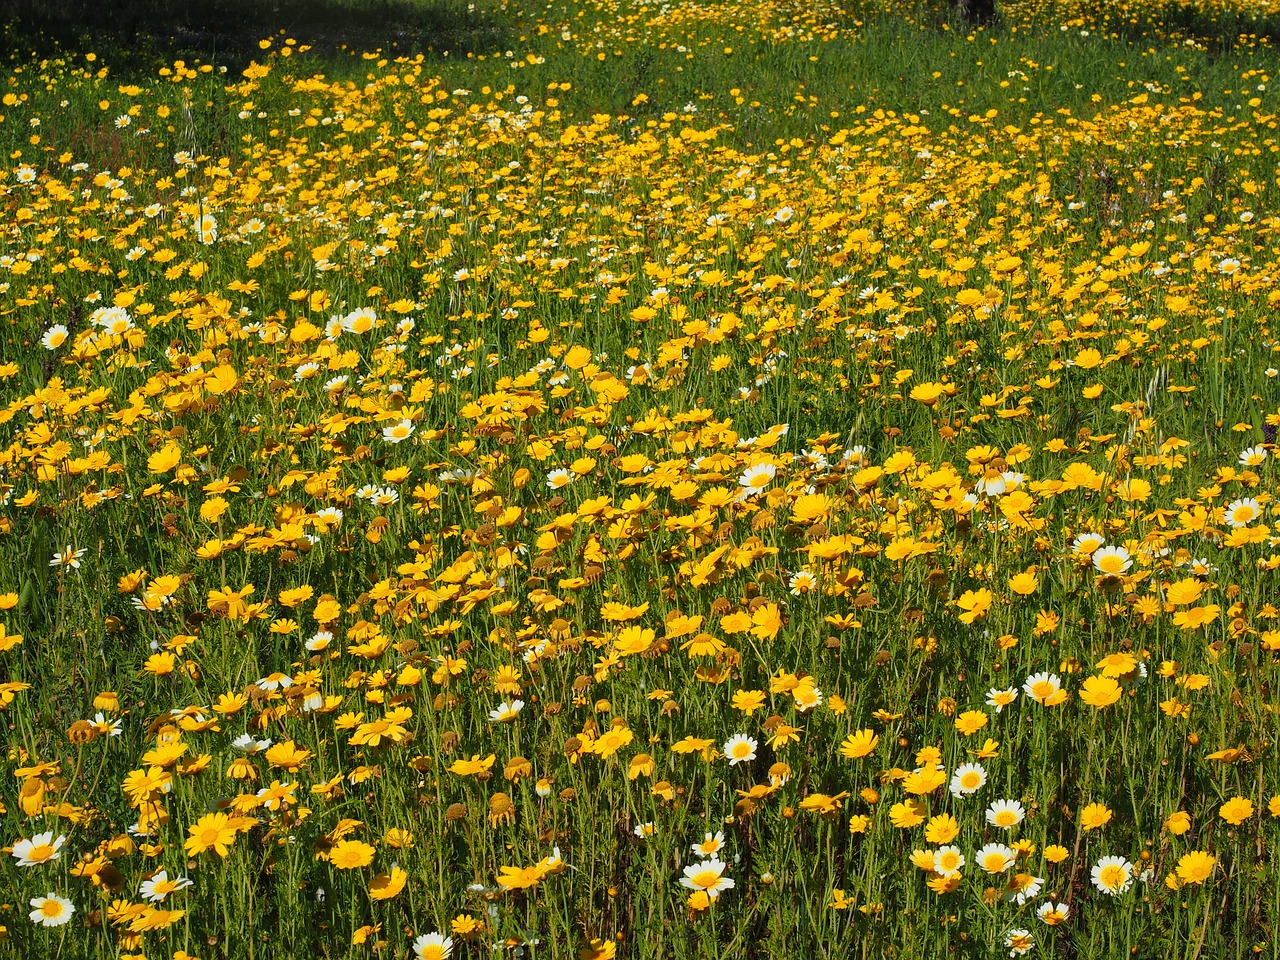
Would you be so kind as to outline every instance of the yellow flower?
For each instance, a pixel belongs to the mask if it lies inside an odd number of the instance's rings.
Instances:
[[[1099,829],[1109,823],[1113,816],[1112,812],[1105,804],[1097,803],[1090,803],[1081,812],[1081,829],[1085,831]]]
[[[221,857],[226,857],[229,851],[229,847],[234,841],[237,830],[228,815],[221,813],[206,814],[188,828],[189,838],[185,841],[184,848],[189,857],[212,849]]]
[[[790,743],[800,741],[801,729],[782,722],[777,726],[766,741],[770,747],[776,751],[784,748]]]
[[[530,867],[502,866],[497,877],[497,882],[503,890],[524,889],[535,886],[540,882],[544,875],[537,865]]]
[[[1185,833],[1190,829],[1191,823],[1190,815],[1184,811],[1177,811],[1169,816],[1164,822],[1164,829],[1175,836],[1179,836]]]
[[[483,933],[485,926],[484,921],[469,914],[463,913],[457,915],[451,922],[451,932],[466,939],[472,939]]]
[[[1187,605],[1195,603],[1204,592],[1204,585],[1201,581],[1189,577],[1168,585],[1165,591],[1165,597],[1168,602],[1178,605]]]
[[[909,858],[910,862],[919,869],[926,872],[931,873],[935,871],[936,863],[936,852],[932,850],[914,850]]]
[[[1131,654],[1125,653],[1110,654],[1095,665],[1103,677],[1119,678],[1133,671],[1136,667],[1138,661]]]
[[[407,880],[407,873],[398,866],[393,866],[389,874],[379,874],[370,881],[369,888],[369,893],[372,899],[379,901],[383,901],[391,899],[398,895],[404,887]]]
[[[616,944],[611,940],[603,940],[595,937],[578,949],[578,960],[613,960],[616,954]]]
[[[857,759],[868,756],[876,749],[879,743],[879,736],[872,729],[862,729],[850,734],[845,738],[840,747],[840,754],[847,759]]]
[[[147,908],[147,910],[132,919],[129,924],[128,929],[132,932],[141,932],[165,929],[178,921],[187,913],[183,910],[168,910],[153,908]]]
[[[615,643],[615,648],[619,656],[639,655],[648,652],[652,647],[656,639],[655,630],[633,625],[621,630]]]
[[[159,676],[167,676],[173,673],[176,665],[176,656],[172,653],[164,651],[152,654],[143,665],[143,669],[147,672]]]
[[[752,626],[751,631],[752,635],[762,640],[773,640],[778,636],[783,624],[782,613],[776,604],[769,602],[757,608],[751,615]]]
[[[603,759],[611,757],[622,747],[633,741],[634,735],[631,730],[624,726],[612,728],[593,741],[590,746],[590,752]]]
[[[947,778],[945,769],[935,763],[926,763],[916,771],[906,775],[903,779],[902,784],[904,792],[918,796],[926,795],[935,791],[945,783]]]
[[[1071,362],[1071,365],[1086,370],[1090,370],[1103,364],[1103,356],[1098,350],[1091,348],[1087,348],[1079,351]]]
[[[1216,622],[1221,608],[1215,604],[1210,604],[1202,607],[1193,607],[1187,610],[1176,613],[1174,617],[1174,624],[1187,631],[1198,629],[1209,623]]]
[[[959,826],[954,816],[948,813],[943,813],[932,817],[926,826],[925,837],[929,843],[944,845],[949,843],[959,835]]]
[[[924,822],[924,814],[925,808],[921,802],[908,800],[894,804],[891,808],[889,813],[890,819],[894,826],[900,829],[912,828]]]
[[[945,384],[936,382],[926,382],[918,385],[912,389],[909,395],[911,399],[916,401],[927,407],[934,407],[947,389]]]
[[[968,590],[954,601],[956,606],[960,607],[964,612],[957,617],[962,623],[969,625],[984,617],[988,611],[994,599],[990,591],[981,587],[978,591]]]
[[[1115,703],[1121,698],[1122,690],[1118,682],[1114,678],[1103,676],[1094,676],[1088,678],[1083,684],[1079,693],[1080,700],[1096,708],[1102,709]]]
[[[848,792],[844,791],[833,796],[817,793],[812,794],[804,798],[799,806],[804,810],[824,815],[832,815],[838,813],[842,805],[842,801],[848,796]]]
[[[1192,851],[1180,858],[1176,868],[1177,877],[1183,883],[1202,884],[1212,876],[1216,863],[1216,858],[1206,852],[1198,851]]]
[[[1221,805],[1219,809],[1219,816],[1232,826],[1238,826],[1254,815],[1255,810],[1251,801],[1237,795]]]
[[[182,457],[182,449],[175,443],[171,442],[166,444],[148,457],[147,466],[149,472],[155,474],[165,473],[177,466]]]
[[[1038,590],[1040,582],[1033,567],[1012,577],[1009,582],[1010,589],[1015,593],[1021,595],[1029,595]]]
[[[486,772],[492,767],[496,759],[496,755],[491,754],[483,759],[477,754],[468,759],[459,759],[447,768],[448,772],[462,776],[473,775]]]
[[[806,494],[797,498],[792,505],[792,516],[798,523],[809,524],[828,518],[836,503],[829,497],[823,494]]]
[[[342,840],[331,847],[328,854],[330,863],[337,869],[346,870],[367,866],[372,861],[375,851],[375,847],[356,840]]]
[[[298,772],[314,754],[311,750],[298,746],[292,739],[282,743],[276,744],[267,749],[264,755],[270,766],[290,772]]]
[[[649,754],[641,753],[633,757],[628,765],[628,779],[633,780],[643,777],[651,777],[656,767],[656,762]]]

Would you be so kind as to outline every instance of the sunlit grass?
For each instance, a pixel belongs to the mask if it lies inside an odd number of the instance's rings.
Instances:
[[[14,63],[5,81],[0,424],[0,717],[7,721],[1,950],[17,956],[245,957],[1214,956],[1273,954],[1280,782],[1274,757],[1280,551],[1273,460],[1280,395],[1271,320],[1277,288],[1274,56],[1264,40],[1202,30],[1248,10],[1005,5],[1000,26],[973,33],[926,7],[893,17],[866,5],[553,5],[479,10],[511,36],[509,50],[355,51],[319,57],[293,36],[264,38],[253,62],[183,61],[117,71],[109,48]]]

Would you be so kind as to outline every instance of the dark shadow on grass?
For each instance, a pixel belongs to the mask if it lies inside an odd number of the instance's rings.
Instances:
[[[1280,16],[1251,16],[1230,12],[1207,12],[1187,4],[1175,4],[1159,9],[1158,14],[1148,12],[1140,6],[1116,14],[1100,22],[1097,28],[1123,41],[1138,44],[1150,44],[1153,38],[1180,40],[1193,39],[1213,56],[1229,54],[1243,47],[1250,47],[1258,43],[1273,48],[1280,46]]]
[[[113,66],[121,67],[121,54],[128,63],[143,68],[179,57],[216,61],[235,67],[261,55],[257,41],[282,34],[323,55],[345,50],[381,50],[392,55],[421,52],[462,54],[506,48],[507,25],[467,0],[0,0],[0,24],[4,25],[4,45],[13,56],[49,56],[95,49],[112,52]]]

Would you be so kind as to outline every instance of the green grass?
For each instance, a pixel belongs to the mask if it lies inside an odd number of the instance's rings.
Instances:
[[[1274,51],[1239,35],[1244,14],[1186,8],[1004,6],[1000,24],[971,34],[937,7],[547,5],[224,7],[216,30],[197,6],[101,8],[94,22],[56,5],[12,28],[0,145],[8,154],[0,258],[0,623],[24,639],[0,653],[8,748],[0,842],[66,835],[61,859],[30,868],[2,856],[4,952],[16,956],[405,957],[420,934],[453,931],[453,956],[800,957],[993,957],[1024,927],[1042,958],[1275,956],[1276,875],[1274,430],[1280,417],[1270,313],[1277,294]],[[935,760],[950,774],[980,753],[989,780],[977,798],[925,789],[926,814],[954,813],[967,866],[957,890],[935,893],[910,857],[946,843],[900,820],[915,768]],[[694,843],[719,829],[733,887],[703,911],[679,882]],[[225,856],[183,847],[201,816],[233,802],[249,817]],[[1068,702],[988,707],[988,695],[1042,671],[1061,676]],[[1089,870],[1113,853],[1153,872],[1117,898],[1098,892]],[[138,885],[161,867],[195,885],[160,905],[184,916],[145,912]],[[1086,532],[1130,552],[1133,568],[1106,578],[1074,544]],[[1008,875],[983,873],[977,849],[1017,838],[1031,846]],[[116,300],[133,318],[129,337],[84,338],[95,310]],[[70,924],[42,929],[25,916],[46,891],[75,903]],[[1123,653],[1119,702],[1094,708],[1080,693]],[[569,867],[504,892],[500,871],[545,863],[556,847]],[[985,822],[983,807],[999,797],[1022,802],[1028,817],[1010,834]],[[243,733],[310,751],[299,765],[232,746]],[[1193,850],[1217,858],[1207,884],[1165,884]],[[124,784],[156,766],[173,776],[148,809]],[[372,863],[344,870],[326,858],[343,837],[368,844]],[[381,326],[324,338],[329,322],[369,306]],[[1007,879],[1025,870],[1044,885],[1025,905],[1004,900]],[[735,733],[757,739],[757,758],[732,766],[718,752]],[[112,708],[103,690],[120,695],[120,737],[80,723]],[[1224,513],[1248,497],[1260,501],[1247,543]],[[602,756],[580,750],[619,721],[632,739]],[[759,494],[739,499],[744,476],[766,462],[778,472]],[[858,729],[878,735],[866,757],[843,757],[839,744]],[[1047,898],[1071,904],[1068,922],[1050,928],[1034,912]],[[282,808],[256,802],[274,780],[297,786]],[[1250,798],[1255,814],[1234,826],[1221,813],[1232,797]],[[404,729],[379,743],[357,741],[382,717]],[[407,883],[385,902],[371,894],[395,866]],[[681,648],[704,631],[721,644],[718,656]],[[517,695],[526,705],[511,724],[489,714]],[[1113,819],[1086,830],[1080,811],[1097,802]],[[984,493],[1006,471],[1026,496]],[[50,564],[68,545],[87,551],[75,569]],[[1271,456],[1246,470],[1240,451],[1262,443]],[[158,929],[130,935],[130,903]],[[753,713],[733,705],[738,690],[763,692]],[[382,433],[404,419],[415,433],[393,444]],[[147,37],[128,46],[109,12]],[[41,346],[53,324],[69,327],[68,343]],[[455,765],[493,754],[487,777]],[[974,710],[986,726],[964,733],[956,719]],[[330,646],[303,646],[326,623]],[[783,723],[799,739],[768,745]],[[182,757],[154,753],[176,736]]]

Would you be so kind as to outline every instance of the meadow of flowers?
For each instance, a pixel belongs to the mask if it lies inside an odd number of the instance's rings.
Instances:
[[[1280,225],[1273,5],[1006,3],[1002,25],[972,34],[934,12],[821,3],[511,0],[489,11],[508,31],[503,49],[315,52],[287,34],[264,38],[256,57],[115,72],[110,49],[9,61],[0,87],[0,716],[6,739],[0,801],[0,957],[243,958],[286,957],[1249,957],[1280,952],[1280,528],[1275,441],[1280,419]]]

